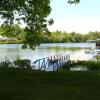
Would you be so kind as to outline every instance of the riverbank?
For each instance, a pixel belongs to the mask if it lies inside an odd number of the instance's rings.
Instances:
[[[95,61],[70,61],[66,64],[65,64],[60,68],[58,69],[61,71],[100,71],[100,59],[95,59]]]
[[[5,68],[0,68],[0,100],[55,100],[56,97],[56,100],[80,100],[81,97],[81,100],[99,100],[100,98],[100,72],[79,72],[71,72],[67,71],[59,72],[44,72],[28,70],[23,69]]]
[[[18,41],[13,40],[11,41],[0,41],[0,44],[21,44],[23,42],[18,40]]]

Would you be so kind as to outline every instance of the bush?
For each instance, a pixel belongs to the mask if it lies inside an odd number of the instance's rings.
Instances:
[[[82,68],[87,68],[87,70],[92,71],[96,71],[100,70],[100,62],[98,61],[99,62],[95,61],[78,61],[80,62],[75,63],[77,62],[73,62],[65,64],[62,68],[64,70],[70,70],[70,68],[77,68],[79,66]]]
[[[85,66],[87,66],[88,70],[97,71],[95,70],[100,70],[100,62],[93,61],[89,61],[85,63]]]
[[[0,63],[0,67],[12,67],[17,68],[15,67],[20,68],[26,68],[31,69],[31,61],[28,59],[24,59],[20,60],[22,59],[16,59],[18,60],[11,61],[7,58],[4,58],[6,59],[1,62]]]
[[[10,67],[8,66],[12,63],[11,62],[9,59],[5,58],[5,60],[0,63],[0,67]]]
[[[29,59],[25,59],[19,60],[20,59],[16,60],[15,59],[14,63],[17,67],[22,68],[26,68],[31,69],[31,61]]]

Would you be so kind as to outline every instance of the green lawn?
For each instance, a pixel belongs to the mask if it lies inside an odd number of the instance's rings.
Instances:
[[[0,68],[0,100],[100,100],[100,72],[70,72],[66,71],[60,72],[43,72],[26,70],[18,69],[12,69],[4,68],[6,69]]]

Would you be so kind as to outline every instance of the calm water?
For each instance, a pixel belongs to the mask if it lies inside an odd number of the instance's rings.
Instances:
[[[95,45],[94,43],[48,43],[46,44],[41,44],[38,48],[37,46],[36,50],[32,50],[28,49],[24,50],[21,49],[21,44],[0,44],[0,61],[6,57],[10,59],[15,59],[19,58],[22,59],[26,58],[24,59],[29,59],[33,61],[37,60],[37,59],[50,56],[58,54],[69,54],[71,55],[71,59],[89,59],[91,58],[91,54],[87,54],[84,52],[88,49],[83,49],[88,47],[93,48],[96,46]],[[69,48],[72,47],[76,47],[74,48],[78,47],[82,49],[67,49],[65,48]]]

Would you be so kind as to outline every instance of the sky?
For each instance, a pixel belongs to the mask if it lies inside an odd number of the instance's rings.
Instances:
[[[48,19],[53,18],[54,20],[54,24],[52,26],[48,27],[50,31],[56,31],[58,30],[64,32],[64,31],[67,32],[74,32],[83,33],[83,34],[87,33],[91,31],[93,32],[96,31],[100,31],[100,0],[80,0],[80,3],[75,5],[76,4],[72,4],[72,5],[67,3],[68,0],[51,0],[51,6],[52,10],[50,15],[49,15]],[[24,27],[25,26],[25,22],[22,26]],[[0,23],[2,23],[2,21],[0,18]]]
[[[83,33],[87,33],[91,31],[100,31],[100,0],[81,0],[80,3],[75,5],[76,4],[71,5],[66,2],[69,0],[51,0],[51,4],[52,10],[50,16],[47,18],[53,18],[54,20],[54,24],[51,26],[49,28],[50,31],[55,31],[57,30],[62,31],[71,32],[75,31],[73,32]]]

